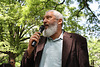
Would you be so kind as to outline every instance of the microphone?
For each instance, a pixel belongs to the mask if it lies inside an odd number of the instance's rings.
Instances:
[[[44,25],[41,25],[39,29],[39,33],[40,32],[42,33],[45,27]],[[37,42],[35,40],[32,42],[32,45],[34,48]],[[40,35],[41,34],[39,34],[39,35]]]

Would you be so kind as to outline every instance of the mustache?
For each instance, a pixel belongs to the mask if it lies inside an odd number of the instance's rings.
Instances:
[[[44,24],[44,26],[49,26],[49,24]]]

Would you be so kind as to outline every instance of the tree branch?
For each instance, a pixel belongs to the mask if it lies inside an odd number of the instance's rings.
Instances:
[[[84,5],[84,7],[80,9],[77,13],[78,16],[79,12],[85,8],[85,7]]]
[[[58,5],[61,5],[66,1],[64,0],[60,3],[55,5],[57,6],[53,7],[56,9]]]
[[[58,5],[63,4],[65,1],[66,0],[62,0],[64,1],[58,4]]]
[[[23,36],[22,34],[21,38],[33,27],[35,26],[32,26],[26,30],[24,34],[23,32]]]
[[[0,59],[0,64],[3,60],[4,62],[4,56]]]
[[[21,32],[19,36],[20,39],[23,32],[25,29],[23,26],[23,30],[22,28]]]
[[[86,6],[89,11],[93,14],[93,17],[96,17],[97,20],[100,20],[98,18],[93,12],[90,8],[86,2]]]
[[[86,6],[91,13],[92,13],[95,18],[96,16],[93,12],[89,7],[87,3]]]
[[[31,37],[26,37],[28,38],[25,38],[19,41],[23,41],[29,39]]]
[[[8,51],[4,52],[5,51],[0,51],[0,52],[5,54],[9,54],[9,52]]]

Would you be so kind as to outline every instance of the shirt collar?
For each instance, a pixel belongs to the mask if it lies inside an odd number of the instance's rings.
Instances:
[[[50,37],[46,38],[49,40],[55,41],[63,40],[63,32],[62,32],[59,37],[60,38],[57,38],[54,40]]]

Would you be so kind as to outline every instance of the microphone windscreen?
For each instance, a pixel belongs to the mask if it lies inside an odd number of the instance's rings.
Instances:
[[[39,33],[40,31],[42,33],[45,28],[44,24],[43,26],[42,24],[39,29]]]

